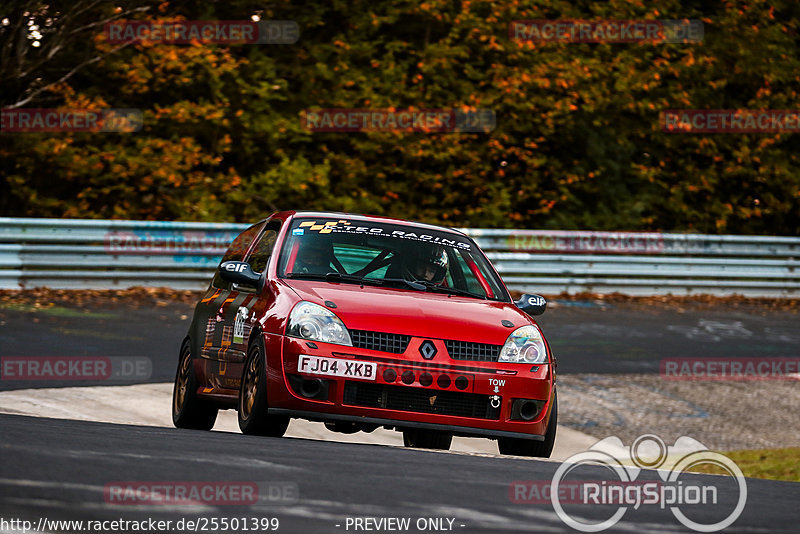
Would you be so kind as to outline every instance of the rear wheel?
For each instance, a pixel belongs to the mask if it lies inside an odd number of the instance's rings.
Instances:
[[[412,428],[403,431],[404,443],[406,447],[422,448],[442,450],[449,450],[452,442],[453,437],[451,433],[436,430],[418,429]]]
[[[543,441],[538,441],[515,438],[498,438],[498,449],[501,454],[510,455],[549,458],[551,454],[555,440],[557,424],[557,396],[554,395],[553,405],[550,418]]]
[[[283,436],[288,427],[290,417],[272,415],[268,414],[266,370],[265,354],[262,341],[259,339],[251,345],[245,365],[240,387],[237,410],[239,427],[243,434],[277,437]]]
[[[187,339],[182,346],[173,391],[172,416],[174,425],[179,428],[206,430],[213,428],[219,409],[210,403],[199,398],[197,394],[197,381],[193,367],[193,360],[191,352],[191,344]]]

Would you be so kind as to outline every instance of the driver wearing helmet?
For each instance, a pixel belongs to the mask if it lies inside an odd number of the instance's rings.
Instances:
[[[331,244],[327,240],[311,239],[307,239],[301,243],[300,250],[293,269],[293,273],[308,274],[326,274],[336,269],[331,268],[332,257],[333,257]]]
[[[443,247],[436,245],[432,246],[426,245],[421,246],[423,247],[412,250],[404,263],[403,274],[406,279],[413,281],[427,281],[439,285],[444,281],[446,275],[449,260],[446,252]]]

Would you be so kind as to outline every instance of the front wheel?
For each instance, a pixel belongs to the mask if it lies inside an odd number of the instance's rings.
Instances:
[[[218,408],[198,397],[197,392],[197,381],[193,367],[193,360],[191,352],[191,344],[187,339],[182,346],[173,390],[172,417],[175,427],[180,428],[203,430],[210,430],[214,425],[218,412]]]
[[[434,430],[420,429],[412,428],[403,431],[404,445],[407,447],[432,449],[441,450],[450,450],[453,437],[451,433]]]
[[[555,440],[557,424],[557,398],[554,394],[553,405],[544,440],[538,441],[515,438],[498,438],[498,448],[500,453],[504,455],[550,458]]]
[[[251,345],[245,365],[239,393],[237,410],[239,427],[243,434],[276,437],[282,437],[288,428],[289,417],[268,415],[266,369],[266,363],[262,340],[259,339]]]

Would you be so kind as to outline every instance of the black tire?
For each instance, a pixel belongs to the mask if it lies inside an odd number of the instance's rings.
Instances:
[[[173,389],[172,416],[174,426],[180,428],[202,430],[210,430],[214,426],[218,412],[218,408],[212,404],[199,398],[197,394],[198,385],[193,366],[193,358],[191,352],[191,344],[187,339],[182,346]]]
[[[266,361],[262,342],[259,338],[250,346],[244,368],[241,383],[237,405],[238,423],[243,434],[276,437],[284,436],[291,418],[285,416],[268,415],[266,369],[265,371]]]
[[[448,432],[433,430],[411,428],[403,431],[404,445],[407,447],[432,449],[441,450],[449,450],[451,446],[453,436]]]
[[[511,455],[533,457],[549,458],[552,452],[556,436],[557,422],[557,396],[554,394],[553,405],[550,418],[543,441],[538,441],[515,438],[498,438],[498,448],[500,453],[504,455]]]

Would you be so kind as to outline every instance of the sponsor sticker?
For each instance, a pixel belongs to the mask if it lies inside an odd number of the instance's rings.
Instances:
[[[420,229],[410,228],[411,231],[380,227],[355,224],[345,220],[333,221],[312,221],[302,221],[297,229],[293,229],[293,235],[296,230],[306,230],[310,233],[328,234],[333,233],[344,233],[377,236],[439,244],[470,251],[471,247],[468,242],[460,241],[453,239],[449,239],[441,235],[428,234]]]
[[[244,342],[245,326],[245,321],[248,315],[248,309],[244,307],[240,307],[237,312],[234,324],[233,335],[233,342],[237,344],[241,344]]]

